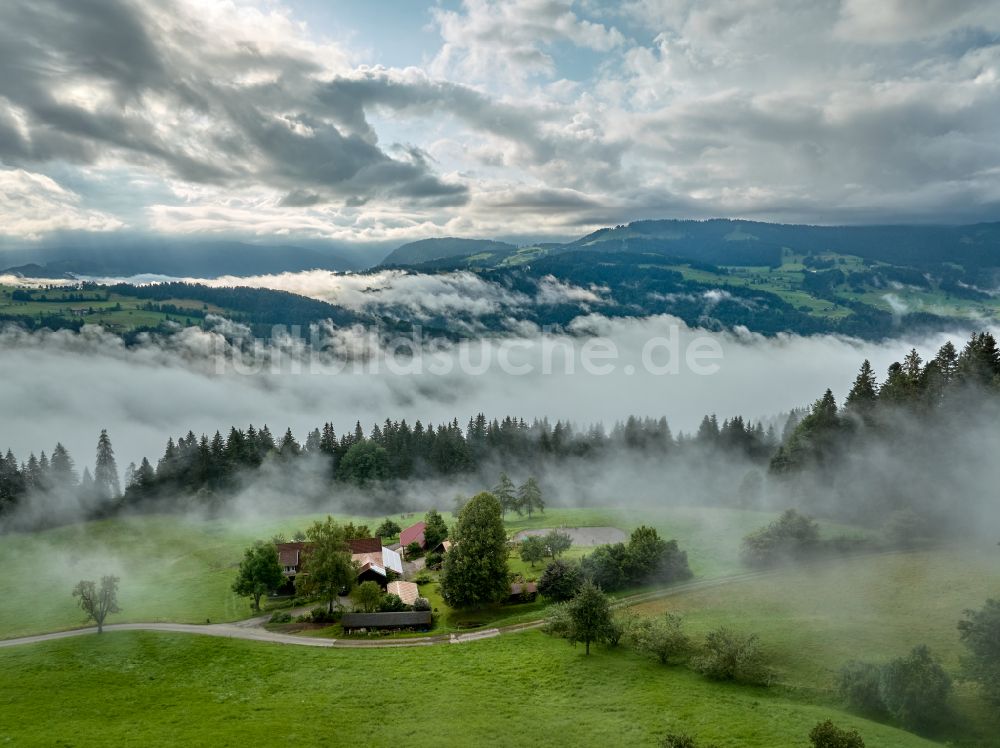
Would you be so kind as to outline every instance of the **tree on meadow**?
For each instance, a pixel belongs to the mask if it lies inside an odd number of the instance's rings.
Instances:
[[[517,497],[514,484],[506,473],[501,473],[497,484],[492,491],[493,496],[499,501],[501,508],[503,517],[505,517],[509,511],[514,511],[520,514],[521,510],[520,504]]]
[[[285,582],[276,547],[273,543],[259,541],[246,549],[238,570],[232,589],[238,596],[251,598],[253,609],[259,611],[261,597],[276,590]]]
[[[86,615],[86,620],[92,620],[97,624],[98,634],[103,633],[103,626],[107,615],[120,612],[117,599],[119,580],[118,576],[103,576],[99,587],[91,580],[80,580],[73,591],[73,597],[78,598],[79,605]]]
[[[534,477],[529,477],[519,488],[517,494],[517,501],[520,511],[526,512],[530,518],[535,510],[544,513],[544,507],[545,507],[543,495],[537,481]]]
[[[441,580],[442,595],[447,605],[458,608],[479,606],[500,601],[510,594],[507,539],[503,523],[501,503],[494,495],[484,492],[473,497],[462,507],[454,530],[452,550],[445,557]]]
[[[536,535],[529,535],[524,538],[520,544],[519,554],[522,561],[530,563],[533,569],[537,562],[542,561],[546,554],[546,547],[542,538]]]
[[[571,643],[581,642],[585,644],[585,654],[589,656],[591,643],[607,641],[613,625],[610,603],[606,595],[593,582],[586,580],[576,595],[568,604],[571,625],[567,637]]]

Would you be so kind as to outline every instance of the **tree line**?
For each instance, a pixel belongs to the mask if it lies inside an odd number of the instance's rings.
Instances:
[[[934,533],[949,529],[974,514],[963,509],[990,491],[989,464],[975,456],[993,432],[1000,389],[1000,348],[991,333],[974,333],[960,351],[950,340],[927,362],[915,349],[889,367],[881,384],[870,362],[865,359],[842,406],[829,388],[806,412],[788,424],[782,442],[769,461],[772,493],[783,490],[803,506],[830,514],[831,505],[845,520],[907,523],[909,534]]]
[[[360,423],[339,435],[330,421],[308,433],[302,442],[288,429],[278,437],[267,426],[231,427],[225,437],[221,431],[198,436],[192,431],[176,439],[169,437],[163,453],[155,462],[146,457],[126,468],[121,486],[108,431],[101,431],[94,471],[85,468],[81,477],[66,448],[58,443],[50,456],[33,454],[20,463],[10,449],[0,460],[0,517],[11,513],[20,505],[29,504],[34,495],[49,493],[73,494],[100,516],[125,508],[171,510],[181,496],[220,494],[235,489],[264,467],[293,468],[311,462],[332,486],[337,484],[368,488],[385,482],[478,473],[500,463],[528,470],[552,461],[599,457],[620,450],[654,456],[679,455],[697,447],[730,452],[765,461],[776,443],[775,433],[738,416],[719,423],[715,415],[706,416],[696,436],[673,435],[666,420],[631,416],[607,431],[601,423],[579,431],[570,422],[539,419],[530,422],[512,416],[490,420],[481,412],[462,427],[457,419],[436,425],[389,419],[366,432]],[[534,478],[517,488],[504,473],[496,490],[505,511],[531,513],[545,509],[541,491]]]

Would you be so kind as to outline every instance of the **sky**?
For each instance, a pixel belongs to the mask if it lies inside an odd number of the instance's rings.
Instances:
[[[333,0],[6,0],[0,4],[0,248],[102,235],[221,236],[257,240],[398,243],[437,235],[495,237],[522,241],[579,236],[595,228],[642,218],[732,217],[804,223],[971,222],[997,219],[1000,203],[1000,5],[992,0],[631,0],[620,2],[538,0],[359,3]]]

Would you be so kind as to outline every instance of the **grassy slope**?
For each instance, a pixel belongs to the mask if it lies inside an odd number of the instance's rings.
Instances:
[[[965,608],[979,608],[987,598],[1000,591],[1000,553],[992,543],[981,546],[840,560],[820,567],[787,570],[770,577],[672,597],[637,608],[640,613],[671,611],[683,614],[690,633],[699,634],[721,624],[760,634],[781,683],[803,692],[809,699],[831,699],[838,669],[849,660],[885,661],[925,642],[943,661],[947,669],[955,675],[962,650],[955,626]],[[967,684],[956,684],[956,702],[962,719],[973,733],[997,735],[1000,725]]]
[[[133,746],[174,745],[385,745],[432,746],[502,745],[566,746],[653,745],[666,730],[683,730],[723,747],[742,748],[804,745],[808,729],[827,717],[859,729],[872,746],[887,748],[930,746],[929,741],[831,709],[802,704],[778,692],[712,684],[682,668],[664,668],[623,650],[596,649],[588,659],[581,650],[534,632],[467,645],[403,650],[305,650],[266,644],[158,634],[120,632],[81,640],[55,642],[0,652],[0,670],[19,673],[17,678],[0,679],[0,742],[14,745]]]
[[[82,615],[69,594],[77,580],[113,573],[121,577],[120,597],[123,613],[112,617],[114,621],[219,622],[247,617],[250,613],[247,601],[236,597],[229,589],[244,550],[254,539],[269,537],[278,530],[288,534],[307,525],[307,519],[249,522],[187,520],[171,517],[147,517],[90,522],[37,533],[4,535],[0,547],[0,568],[4,568],[9,582],[0,611],[0,639],[81,626]]]
[[[85,293],[87,301],[68,301],[69,295],[81,293],[75,289],[45,291],[45,296],[53,300],[27,302],[13,301],[10,296],[15,287],[0,285],[0,314],[28,317],[56,315],[70,319],[79,319],[88,324],[99,324],[125,330],[143,326],[155,326],[171,319],[177,320],[180,315],[145,310],[140,307],[148,300],[112,293],[107,300],[95,297],[104,295],[89,291]],[[192,299],[171,299],[157,303],[172,304],[180,308],[223,314],[228,312],[216,305],[208,305]],[[72,309],[93,309],[95,313],[88,313],[78,317],[72,313]],[[201,321],[196,317],[186,318],[180,317],[180,321],[186,324],[196,324]],[[113,309],[118,304],[122,305],[120,310]]]
[[[186,520],[173,517],[143,517],[92,522],[36,533],[6,535],[0,545],[0,564],[11,583],[0,611],[0,639],[81,626],[82,617],[69,594],[77,580],[114,572],[122,578],[120,596],[123,613],[112,618],[116,621],[220,622],[247,617],[250,613],[247,602],[233,595],[229,589],[243,551],[254,539],[267,538],[279,531],[288,536],[320,515],[248,522]],[[627,531],[644,522],[655,526],[667,538],[677,538],[687,553],[696,576],[713,576],[740,571],[737,552],[741,536],[773,518],[772,514],[718,509],[699,510],[680,508],[632,513],[600,509],[553,509],[531,518],[509,517],[508,528],[511,533],[524,529],[566,526],[617,526]],[[352,518],[375,528],[382,518]],[[402,525],[420,519],[416,516],[397,519]],[[453,523],[452,515],[444,514],[446,522]],[[535,610],[520,609],[515,616]]]

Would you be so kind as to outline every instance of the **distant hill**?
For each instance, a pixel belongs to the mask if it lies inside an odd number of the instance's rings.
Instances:
[[[311,247],[248,244],[234,241],[172,243],[167,241],[137,241],[133,243],[83,246],[61,246],[0,252],[0,267],[6,267],[2,272],[40,278],[62,278],[67,276],[122,277],[145,274],[154,274],[178,277],[194,277],[213,278],[226,275],[247,276],[319,269],[335,271],[357,270],[369,265],[350,255],[333,250]]]
[[[382,262],[382,266],[409,266],[444,259],[460,257],[472,258],[482,254],[488,254],[492,260],[512,254],[517,251],[517,247],[507,243],[489,240],[454,238],[447,237],[421,240],[402,245],[387,256]]]
[[[746,267],[780,267],[785,254],[813,255],[831,253],[927,270],[949,264],[961,265],[966,271],[1000,267],[1000,223],[959,226],[819,226],[780,224],[724,219],[701,220],[647,220],[602,229],[565,244],[548,243],[518,248],[495,242],[453,239],[432,239],[403,246],[391,253],[384,263],[410,266],[428,263],[441,267],[443,260],[466,259],[465,264],[476,268],[513,266],[564,253],[595,252],[610,255],[608,261],[614,262],[614,254],[645,254],[723,266]]]

